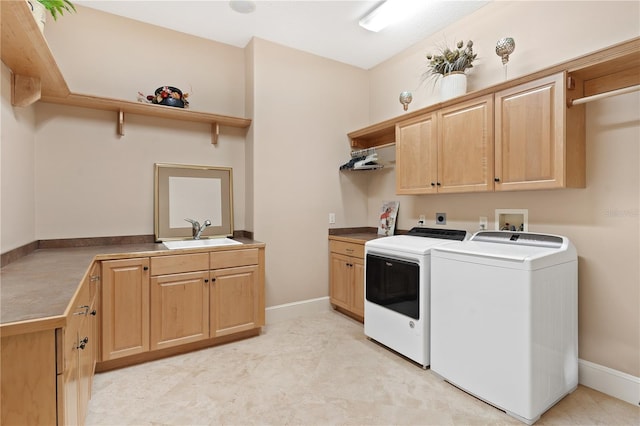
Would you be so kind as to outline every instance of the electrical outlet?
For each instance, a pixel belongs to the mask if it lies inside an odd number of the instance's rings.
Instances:
[[[335,224],[336,222],[336,220],[335,213],[329,213],[329,224]]]
[[[436,224],[443,225],[447,224],[446,223],[446,213],[436,213],[435,220]]]
[[[486,230],[488,226],[488,221],[487,217],[481,216],[479,218],[479,226],[481,230]]]
[[[424,226],[426,223],[426,216],[424,214],[420,214],[422,215],[419,215],[418,224],[420,226]]]

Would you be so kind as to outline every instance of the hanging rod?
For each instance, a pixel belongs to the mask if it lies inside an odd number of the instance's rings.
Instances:
[[[576,105],[582,104],[601,99],[622,94],[628,93],[640,90],[640,85],[636,85],[628,87],[611,91],[576,99],[570,101],[568,106],[570,107]]]

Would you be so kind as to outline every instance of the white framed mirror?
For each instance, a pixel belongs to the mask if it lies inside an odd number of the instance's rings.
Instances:
[[[212,223],[201,232],[201,238],[212,237],[227,237],[233,235],[233,208],[232,169],[221,167],[159,163],[155,163],[154,229],[156,241],[161,241],[193,238],[193,225],[184,219],[196,220],[201,225],[208,221]]]

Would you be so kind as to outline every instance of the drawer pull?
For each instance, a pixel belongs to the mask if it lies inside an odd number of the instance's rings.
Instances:
[[[355,250],[348,248],[344,250],[346,251],[347,252],[351,253]]]

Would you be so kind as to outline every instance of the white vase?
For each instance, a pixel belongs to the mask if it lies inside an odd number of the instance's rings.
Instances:
[[[453,72],[443,76],[441,80],[440,90],[441,94],[441,101],[443,101],[460,96],[466,94],[467,88],[467,75],[463,72]]]
[[[46,20],[46,16],[47,10],[41,3],[36,0],[26,0],[40,30],[42,32],[44,31],[44,27]]]

